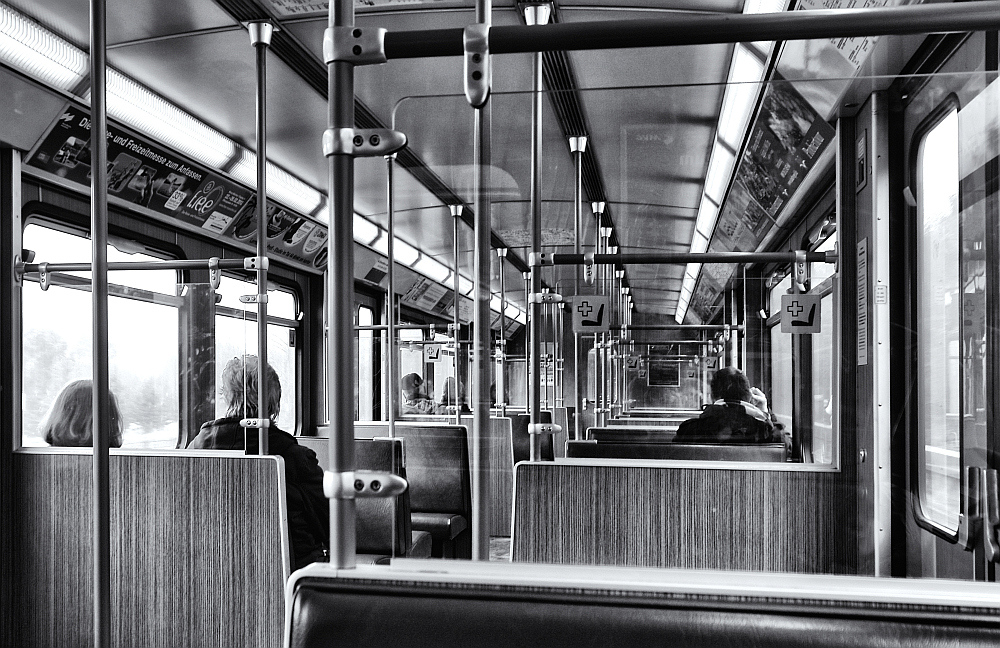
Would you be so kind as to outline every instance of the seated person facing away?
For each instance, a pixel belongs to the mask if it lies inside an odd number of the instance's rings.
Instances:
[[[471,413],[471,410],[466,403],[466,393],[464,384],[456,381],[454,377],[448,377],[445,381],[441,397],[439,403],[439,410],[447,411],[454,411],[454,407],[456,403],[461,404],[461,413]],[[458,389],[457,401],[456,398],[456,384]]]
[[[79,380],[67,384],[56,398],[40,424],[39,431],[45,442],[52,446],[89,447],[93,445],[92,437],[93,423],[93,389],[91,380]],[[121,447],[123,440],[123,420],[115,395],[109,391],[110,409],[110,447]]]
[[[417,373],[411,373],[404,376],[401,380],[401,384],[403,396],[401,411],[402,414],[438,414],[438,408],[431,398],[421,391],[423,380]]]
[[[299,569],[313,562],[328,560],[327,543],[329,529],[329,505],[323,489],[323,471],[313,450],[298,444],[294,436],[277,428],[276,423],[280,408],[281,388],[278,375],[268,363],[264,372],[268,387],[267,407],[270,424],[268,431],[268,444],[269,454],[281,456],[285,464],[287,510],[292,569]],[[189,449],[245,450],[251,453],[258,453],[258,429],[240,426],[241,418],[258,418],[258,356],[248,355],[231,359],[223,370],[220,387],[220,393],[227,407],[226,417],[203,424],[198,434],[188,445]]]
[[[783,442],[782,427],[768,410],[766,397],[758,388],[751,388],[745,373],[734,367],[726,367],[717,371],[712,378],[711,387],[714,403],[705,406],[701,416],[685,421],[679,426],[674,441],[681,443],[766,443]]]

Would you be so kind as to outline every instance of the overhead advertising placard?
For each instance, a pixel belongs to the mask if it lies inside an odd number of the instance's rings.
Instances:
[[[821,299],[820,295],[802,294],[786,294],[781,296],[781,332],[793,334],[812,334],[821,332]]]
[[[604,332],[609,332],[609,298],[605,296],[577,296],[573,302],[573,332],[582,334]]]
[[[197,165],[191,164],[161,146],[153,144],[122,128],[108,124],[108,195],[149,210],[170,220],[208,231],[220,237],[251,244],[256,240],[256,198],[254,192],[231,180]],[[85,187],[91,185],[90,113],[73,105],[69,105],[27,161],[27,165]],[[267,210],[267,253],[310,268],[321,269],[326,265],[326,228],[313,221],[270,204]]]
[[[411,287],[401,298],[401,303],[411,306],[430,312],[448,292],[446,288],[436,283],[429,279],[421,277]]]

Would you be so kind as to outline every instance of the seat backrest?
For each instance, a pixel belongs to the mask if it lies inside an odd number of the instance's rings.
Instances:
[[[588,440],[584,441],[568,441],[567,446],[567,458],[605,458],[722,461],[747,462],[785,462],[785,446],[779,443],[739,445],[735,444],[691,444],[669,443],[619,443]]]
[[[651,426],[647,427],[629,426],[610,426],[592,427],[587,429],[587,438],[601,442],[634,443],[670,443],[676,435],[676,426]]]
[[[512,415],[512,436],[513,458],[515,464],[521,461],[528,461],[530,457],[530,436],[528,429],[530,422],[530,417],[526,414]],[[554,460],[554,452],[553,435],[541,435],[541,460]],[[552,414],[548,411],[542,411],[539,417],[540,423],[552,423]]]
[[[471,520],[471,478],[470,474],[468,434],[465,426],[438,426],[396,424],[396,435],[403,438],[407,473],[412,511],[419,512],[451,513],[466,516],[466,520]]]
[[[186,450],[143,452],[112,449],[110,459],[111,526],[112,530],[111,572],[112,646],[168,645],[173,646],[211,645],[226,648],[251,645],[278,648],[281,644],[284,613],[283,587],[289,572],[284,460],[277,456],[244,456],[240,451]],[[89,449],[46,449],[14,453],[13,500],[22,513],[12,549],[18,558],[13,578],[20,620],[14,645],[92,645],[92,617],[92,456]]]
[[[405,556],[408,548],[411,536],[410,497],[408,491],[394,498],[365,498],[356,500],[356,549],[358,553]],[[356,469],[387,472],[406,478],[406,472],[403,460],[403,443],[401,439],[377,438],[354,439]],[[315,451],[322,467],[327,469],[329,439],[317,437],[298,437],[298,443]]]

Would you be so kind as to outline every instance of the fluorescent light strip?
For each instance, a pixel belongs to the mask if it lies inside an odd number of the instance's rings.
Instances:
[[[107,72],[107,110],[109,115],[136,128],[169,146],[186,154],[198,161],[215,168],[220,168],[233,157],[237,146],[230,139],[199,121],[121,73],[109,68]]]
[[[89,74],[88,57],[73,45],[46,30],[39,25],[0,3],[0,61],[65,92],[69,92],[83,81]]]
[[[764,69],[763,63],[741,45],[736,45],[719,121],[718,138],[725,142],[734,150],[738,148],[743,136],[755,102]]]
[[[273,198],[302,213],[310,214],[323,204],[325,197],[320,192],[268,161],[266,165],[268,196]],[[240,158],[233,167],[230,173],[237,179],[253,188],[257,188],[257,158],[256,153],[240,148]]]
[[[722,199],[732,177],[733,168],[735,164],[735,156],[727,146],[716,140],[705,184],[705,195],[718,204],[722,204]]]
[[[787,0],[747,0],[745,4],[743,12],[745,15],[767,13],[780,13],[786,9]],[[750,44],[766,58],[774,44],[773,41],[755,41]]]
[[[353,236],[355,241],[367,246],[373,243],[380,235],[380,229],[376,224],[372,223],[358,214],[354,214],[353,223]]]
[[[695,234],[692,243],[692,252],[694,247],[694,241],[699,235],[707,239],[710,239],[716,223],[720,207],[706,196],[703,195],[696,223]]]
[[[421,256],[411,267],[416,271],[437,282],[447,285],[447,281],[452,275],[450,270],[442,264],[429,256]]]

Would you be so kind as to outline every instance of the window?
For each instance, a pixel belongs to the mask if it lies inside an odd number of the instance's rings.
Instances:
[[[268,291],[267,359],[278,375],[282,389],[277,426],[292,434],[297,428],[296,395],[296,357],[294,344],[297,315],[295,296],[285,289],[277,288]],[[227,362],[235,357],[247,354],[257,355],[258,334],[256,315],[256,305],[240,303],[239,296],[257,294],[257,287],[255,283],[223,275],[217,294],[222,296],[216,307],[216,385],[220,384],[221,376]],[[216,398],[216,417],[225,416],[226,403]]]
[[[917,151],[917,214],[916,219],[917,265],[917,382],[918,484],[921,512],[927,521],[953,533],[958,529],[960,513],[961,386],[960,382],[961,314],[963,291],[960,279],[960,224],[958,216],[958,113],[953,106],[924,135]]]
[[[791,335],[780,331],[781,296],[787,293],[791,286],[791,275],[786,275],[770,292],[770,312],[774,317],[770,329],[771,351],[771,392],[768,396],[769,400],[769,407],[786,430],[792,430],[793,392],[792,380],[793,372]]]
[[[356,386],[357,399],[356,404],[356,420],[363,421],[369,421],[374,420],[374,377],[375,341],[382,338],[374,336],[372,330],[359,330],[358,335],[358,348],[356,354],[357,369],[356,374],[357,379]],[[370,326],[374,324],[374,314],[370,307],[362,305],[358,307],[357,322],[358,326]]]
[[[178,322],[177,272],[173,270],[115,271],[109,273],[109,387],[116,397],[123,417],[123,448],[169,448],[177,446],[179,433]],[[22,294],[23,348],[22,379],[22,446],[47,446],[38,429],[55,398],[68,382],[92,378],[92,303],[89,272],[53,274],[51,287],[44,293],[37,282],[26,277]],[[35,251],[38,262],[91,262],[91,244],[89,238],[30,222],[23,232],[24,247]],[[109,246],[108,261],[156,261],[156,257],[140,253],[125,253]]]

